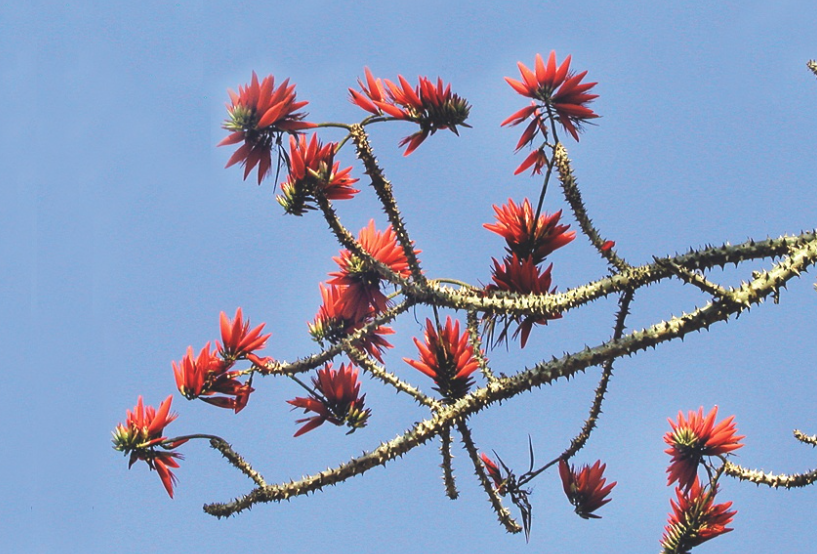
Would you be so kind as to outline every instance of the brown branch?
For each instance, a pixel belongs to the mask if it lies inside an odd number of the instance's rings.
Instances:
[[[402,247],[415,282],[421,283],[425,281],[413,243],[409,237],[394,197],[391,183],[386,179],[382,170],[378,165],[365,131],[361,125],[356,124],[351,127],[350,134],[355,145],[358,158],[363,162],[366,174],[371,178],[371,183],[388,217],[396,236]]]
[[[612,372],[613,368],[613,360],[609,360],[602,364],[602,375],[595,391],[594,398],[589,414],[579,434],[571,441],[570,445],[552,464],[560,458],[567,460],[572,457],[583,448],[596,426]],[[629,306],[634,296],[634,290],[623,293],[619,301],[619,310],[616,317],[616,322],[614,327],[613,340],[619,340],[624,333],[626,317],[629,313]]]
[[[440,450],[442,457],[442,462],[440,466],[443,470],[443,480],[447,497],[453,500],[458,498],[459,494],[457,490],[452,465],[452,461],[453,457],[451,453],[451,445],[452,441],[451,437],[450,428],[444,428],[440,434],[441,443]]]
[[[760,470],[751,470],[728,461],[724,464],[724,472],[725,474],[743,481],[749,481],[759,485],[764,485],[773,488],[783,487],[788,489],[805,487],[817,481],[817,469],[802,473],[790,475],[782,474],[776,475],[770,472],[764,472]]]
[[[757,304],[769,295],[778,293],[785,284],[817,261],[817,240],[805,244],[794,250],[790,256],[780,261],[769,272],[756,272],[754,279],[735,290],[736,304],[711,303],[690,313],[655,324],[647,329],[633,332],[621,338],[540,364],[511,376],[501,378],[472,392],[456,402],[445,407],[428,419],[417,424],[402,435],[361,456],[332,469],[325,470],[294,482],[260,487],[232,502],[210,504],[203,507],[207,513],[220,517],[240,512],[259,502],[278,501],[320,490],[327,485],[332,485],[386,463],[439,435],[443,429],[461,421],[495,403],[553,382],[560,378],[567,378],[590,367],[611,361],[706,328],[718,321],[724,321],[742,311],[744,303]]]
[[[582,199],[581,194],[572,171],[566,149],[562,143],[558,143],[554,148],[553,161],[557,169],[565,197],[577,220],[584,235],[588,237],[591,243],[598,251],[602,257],[606,259],[611,266],[615,267],[618,271],[622,271],[630,267],[628,263],[617,255],[611,248],[604,249],[605,240],[600,236],[587,212]]]
[[[523,529],[512,517],[509,510],[503,505],[498,493],[494,488],[493,484],[487,475],[484,467],[467,425],[463,422],[458,424],[458,429],[461,435],[463,443],[475,468],[475,472],[483,488],[488,496],[490,502],[500,522],[506,529],[510,533],[520,533]]]

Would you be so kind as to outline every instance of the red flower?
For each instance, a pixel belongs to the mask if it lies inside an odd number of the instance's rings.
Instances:
[[[488,475],[494,483],[494,488],[499,495],[504,495],[506,490],[506,479],[504,479],[498,466],[495,462],[484,453],[481,453],[481,459],[484,465]]]
[[[261,335],[265,324],[263,323],[251,330],[249,320],[244,321],[240,306],[236,311],[234,319],[230,321],[224,311],[220,312],[220,327],[223,345],[218,343],[218,348],[225,360],[231,361],[243,358],[254,351],[264,348],[271,334]]]
[[[320,283],[319,285],[323,302],[313,323],[308,323],[309,331],[313,338],[321,344],[325,339],[334,344],[346,338],[357,331],[370,322],[372,318],[368,316],[358,321],[348,319],[343,315],[347,311],[343,297],[344,286],[331,285],[327,287]],[[380,326],[372,333],[357,344],[370,355],[383,364],[382,354],[386,348],[390,348],[393,346],[382,336],[394,334],[394,330],[386,326]]]
[[[578,141],[578,130],[585,121],[599,117],[586,104],[599,96],[587,92],[598,83],[581,83],[587,72],[576,74],[570,72],[571,56],[567,57],[561,65],[557,66],[555,51],[551,51],[547,65],[538,53],[535,62],[535,71],[531,71],[522,62],[518,63],[522,81],[506,77],[508,83],[517,93],[534,99],[531,105],[516,112],[502,122],[502,125],[516,125],[533,116],[533,120],[528,126],[517,148],[524,144],[531,143],[540,130],[545,136],[547,132],[546,120],[552,118],[556,120]]]
[[[697,478],[697,469],[704,456],[718,456],[727,454],[743,446],[739,441],[745,436],[736,436],[736,428],[733,415],[719,423],[715,424],[718,409],[716,405],[704,418],[702,406],[697,413],[689,411],[686,420],[679,410],[677,422],[667,419],[673,429],[665,434],[664,440],[670,447],[664,451],[673,457],[668,470],[668,486],[677,480],[681,489],[688,490]]]
[[[551,274],[552,263],[542,272],[531,258],[520,259],[514,252],[510,258],[506,257],[502,263],[493,258],[492,278],[494,282],[486,287],[486,291],[504,291],[522,294],[551,294],[556,291],[556,287],[550,288],[552,280]],[[545,316],[503,316],[506,321],[505,328],[500,334],[498,341],[505,339],[507,335],[507,326],[510,321],[517,321],[519,325],[513,336],[514,339],[521,334],[521,347],[524,348],[534,324],[546,325],[547,321],[561,318],[561,314],[550,314]]]
[[[240,161],[244,168],[244,180],[257,165],[259,185],[271,168],[271,150],[274,144],[278,143],[283,132],[295,133],[317,125],[303,121],[307,114],[296,111],[309,103],[305,101],[296,102],[295,85],[289,85],[289,79],[285,80],[278,88],[274,88],[274,78],[271,74],[260,83],[255,72],[253,72],[251,84],[239,87],[238,94],[229,89],[231,103],[227,105],[229,116],[222,128],[232,132],[217,145],[219,146],[243,143],[229,159],[226,168]]]
[[[668,524],[662,537],[661,544],[665,553],[684,553],[706,541],[733,530],[725,526],[731,523],[737,511],[729,511],[732,502],[714,505],[717,488],[703,489],[697,477],[686,492],[680,487],[676,487],[677,502],[670,500],[673,512],[669,516]]]
[[[544,166],[548,164],[548,159],[543,146],[538,149],[533,150],[517,168],[514,172],[514,175],[518,175],[532,166],[531,175],[540,174]],[[521,139],[520,138],[520,143],[524,144]]]
[[[315,390],[309,397],[297,397],[286,402],[298,408],[304,408],[305,412],[315,411],[318,415],[296,421],[296,423],[306,423],[293,435],[297,437],[321,425],[326,421],[339,426],[345,424],[351,428],[350,433],[365,426],[371,413],[370,409],[363,410],[365,395],[359,397],[360,385],[357,381],[358,371],[354,366],[341,364],[339,371],[334,371],[330,363],[325,368],[318,371],[318,376],[312,379]]]
[[[333,278],[327,283],[343,286],[341,297],[338,300],[336,309],[343,308],[342,316],[353,321],[361,321],[374,312],[379,313],[389,308],[386,296],[380,289],[381,276],[376,269],[368,267],[363,261],[344,248],[338,257],[332,258],[340,267],[340,271],[328,274]],[[405,279],[411,275],[407,259],[403,250],[398,243],[391,225],[382,233],[376,231],[374,220],[370,220],[368,227],[361,230],[358,236],[358,241],[366,252]]]
[[[483,227],[502,236],[506,241],[508,254],[515,254],[521,259],[532,258],[534,264],[539,264],[551,253],[574,240],[576,232],[567,232],[569,225],[560,225],[561,210],[551,215],[545,214],[540,214],[538,220],[534,221],[534,213],[528,198],[520,205],[516,205],[510,198],[506,206],[493,206],[498,222],[494,224],[484,224]]]
[[[166,398],[160,405],[158,411],[151,406],[144,407],[142,396],[138,397],[137,403],[133,410],[128,410],[125,424],[119,423],[113,433],[114,449],[122,452],[126,455],[130,454],[129,469],[138,459],[146,462],[151,470],[156,470],[169,496],[173,498],[173,487],[176,482],[176,477],[169,468],[178,468],[180,464],[175,460],[183,458],[180,454],[171,452],[157,451],[156,448],[160,447],[166,450],[171,450],[183,444],[186,440],[176,441],[172,443],[164,443],[168,440],[163,434],[164,428],[176,418],[178,414],[170,413],[172,395]]]
[[[351,199],[360,191],[351,187],[358,179],[350,178],[351,166],[339,172],[339,162],[333,161],[337,145],[331,142],[323,146],[317,138],[317,134],[313,134],[308,144],[305,136],[290,137],[290,155],[289,174],[286,181],[280,185],[283,194],[276,197],[287,213],[302,215],[308,210],[314,209],[315,193],[319,190],[327,199],[334,200]]]
[[[216,350],[210,351],[209,341],[194,360],[193,348],[189,346],[187,352],[181,363],[172,362],[177,387],[183,396],[190,400],[200,397],[203,401],[219,407],[231,409],[238,413],[246,406],[250,393],[255,390],[248,384],[242,384],[236,378],[243,373],[239,371],[228,371],[235,364],[233,359],[222,359]],[[267,337],[256,337],[246,344],[250,344],[266,341]],[[226,315],[222,313],[222,332],[224,337]],[[246,338],[261,330],[262,325],[252,331]],[[234,336],[226,337],[224,342],[228,345]],[[236,314],[236,322],[241,322],[240,311]],[[214,397],[217,392],[228,396]],[[234,323],[227,330],[230,334],[234,327]],[[245,333],[248,322],[244,329]]]
[[[465,395],[473,382],[470,376],[480,366],[474,356],[473,346],[469,343],[467,330],[460,335],[458,321],[453,323],[449,315],[443,328],[437,327],[427,318],[423,344],[414,337],[414,342],[420,353],[420,361],[403,358],[405,362],[433,379],[438,386],[434,388],[441,393],[443,397],[449,400],[454,400]]]
[[[598,461],[592,466],[584,465],[578,473],[573,467],[569,467],[565,459],[559,459],[559,471],[565,493],[570,502],[574,505],[576,513],[584,519],[601,517],[592,513],[611,500],[610,498],[605,498],[615,486],[617,482],[606,485],[606,479],[602,477],[606,465]]]
[[[403,76],[398,76],[400,86],[388,80],[375,79],[367,67],[365,68],[366,84],[358,79],[362,93],[350,88],[351,102],[375,115],[387,115],[398,119],[416,122],[420,125],[420,131],[402,139],[398,145],[403,146],[408,144],[404,156],[411,154],[429,135],[441,129],[449,129],[458,135],[457,125],[471,127],[465,123],[470,111],[470,106],[465,99],[451,93],[450,84],[445,86],[439,77],[436,85],[426,77],[420,77],[418,86],[414,89]]]

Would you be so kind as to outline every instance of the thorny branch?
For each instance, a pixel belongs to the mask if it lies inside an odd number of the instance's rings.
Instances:
[[[259,503],[287,500],[334,485],[398,458],[434,438],[439,438],[446,495],[458,498],[452,466],[452,431],[457,431],[500,523],[511,533],[523,531],[499,497],[508,494],[521,512],[526,536],[532,519],[526,491],[491,482],[468,425],[469,418],[492,405],[597,366],[603,368],[586,421],[565,452],[535,471],[532,444],[530,469],[517,480],[502,463],[514,485],[524,485],[556,462],[564,472],[567,461],[585,446],[597,424],[616,360],[734,318],[771,295],[776,302],[786,283],[817,263],[817,236],[815,232],[732,245],[712,246],[672,256],[654,257],[653,262],[635,267],[618,254],[591,221],[564,145],[557,139],[557,122],[578,141],[577,127],[597,115],[585,105],[596,96],[587,93],[596,83],[578,84],[584,75],[568,73],[569,58],[557,71],[553,52],[547,66],[538,55],[535,74],[519,63],[524,82],[507,78],[509,85],[534,102],[505,120],[504,125],[530,121],[516,149],[526,145],[535,148],[516,172],[532,167],[535,174],[548,167],[533,220],[525,222],[528,238],[554,230],[537,228],[549,180],[555,168],[564,196],[584,236],[608,264],[611,275],[561,293],[550,293],[550,280],[530,294],[494,287],[477,287],[451,278],[427,279],[397,204],[392,186],[374,155],[364,126],[375,122],[401,120],[417,123],[421,129],[403,140],[407,155],[438,130],[465,127],[470,105],[438,82],[437,88],[426,79],[413,91],[401,77],[401,88],[390,82],[387,92],[368,72],[363,94],[350,90],[353,102],[372,114],[356,125],[330,123],[317,125],[301,121],[308,114],[296,113],[294,86],[273,92],[272,76],[239,89],[224,127],[233,132],[222,144],[245,143],[230,160],[245,164],[245,178],[258,164],[260,182],[272,163],[263,146],[278,148],[279,162],[290,171],[282,204],[301,214],[317,205],[337,242],[351,253],[377,289],[380,304],[341,333],[323,337],[331,344],[319,353],[289,363],[255,356],[242,341],[248,335],[238,312],[233,323],[222,321],[222,336],[235,333],[227,361],[230,367],[238,359],[251,360],[253,368],[216,376],[197,388],[176,376],[187,398],[219,392],[236,397],[207,399],[239,411],[246,403],[253,375],[281,375],[293,379],[310,391],[310,397],[289,402],[308,409],[310,402],[335,402],[319,422],[343,420],[338,407],[350,407],[346,386],[355,388],[357,369],[345,372],[343,385],[333,384],[337,374],[324,370],[321,395],[299,381],[297,375],[318,368],[344,354],[363,371],[430,410],[428,416],[401,435],[339,465],[294,481],[270,484],[222,438],[204,434],[168,439],[138,434],[162,433],[151,412],[142,411],[142,397],[128,419],[141,423],[115,430],[115,448],[145,461],[159,472],[171,497],[174,477],[169,471],[182,456],[154,448],[174,449],[191,438],[205,438],[236,468],[252,480],[257,488],[229,502],[207,504],[204,511],[219,518],[234,515]],[[416,305],[433,307],[439,333],[438,307],[466,312],[471,372],[478,366],[486,385],[469,391],[470,381],[460,389],[444,388],[438,379],[457,379],[451,375],[434,378],[444,398],[438,401],[389,371],[370,356],[371,340],[380,329]],[[515,321],[546,322],[612,294],[619,295],[619,306],[610,340],[497,377],[482,348],[486,316],[501,314]],[[333,157],[350,139],[392,228],[404,260],[403,266],[391,266],[371,253],[344,227],[330,200],[350,198],[353,192],[347,170],[338,172]],[[630,305],[640,289],[675,277],[705,293],[711,300],[690,312],[625,334]],[[714,497],[721,474],[772,487],[801,487],[817,482],[817,470],[789,475],[747,469],[720,457],[724,464],[714,472],[705,464],[710,480],[709,499]],[[705,275],[709,269],[756,260],[777,260],[768,270],[751,272],[751,279],[735,288],[712,282]],[[324,150],[314,137],[308,148],[300,131],[315,126],[348,129],[346,138]],[[661,543],[668,551],[694,538],[697,528],[676,528],[671,541]],[[361,397],[351,430],[364,426],[371,410],[363,410]],[[291,156],[281,149],[285,133],[292,135],[292,148],[303,147]],[[172,421],[169,398],[160,408],[164,425]],[[817,438],[795,430],[795,439],[816,446]],[[380,293],[380,279],[396,288],[388,299]],[[259,328],[250,332],[249,343],[266,341]],[[316,418],[307,418],[299,434],[315,427]],[[284,104],[264,105],[262,118],[251,110],[261,102]],[[233,379],[248,374],[252,375],[244,386]],[[443,366],[447,353],[444,348],[435,363]],[[544,142],[537,150],[533,143],[540,133]],[[322,157],[309,167],[305,156]],[[806,65],[817,76],[817,61]],[[581,517],[595,517],[576,506]],[[208,348],[199,358],[207,363]],[[197,369],[191,357],[187,366]]]

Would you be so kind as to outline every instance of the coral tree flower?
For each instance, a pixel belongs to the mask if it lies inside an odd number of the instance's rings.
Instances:
[[[570,225],[560,225],[561,210],[551,215],[545,214],[539,215],[538,220],[534,221],[534,212],[528,198],[520,205],[515,204],[513,200],[509,199],[508,204],[500,207],[493,205],[496,215],[497,223],[491,224],[484,224],[483,227],[503,237],[506,241],[508,254],[516,254],[519,259],[532,258],[534,264],[539,264],[550,254],[557,249],[562,247],[574,240],[576,235],[574,231],[568,232]]]
[[[209,341],[195,357],[192,347],[188,347],[187,353],[181,362],[172,364],[177,387],[183,396],[190,400],[200,397],[203,401],[222,408],[233,409],[237,414],[245,407],[251,394],[255,390],[247,383],[242,384],[237,378],[244,374],[244,371],[230,371],[236,361],[246,359],[263,369],[268,359],[261,359],[255,354],[256,350],[263,349],[271,334],[262,335],[264,323],[250,330],[250,320],[244,320],[241,308],[238,308],[232,321],[224,312],[220,312],[220,326],[222,343],[217,343],[217,348],[211,351]],[[227,396],[212,396],[216,394],[222,394]]]
[[[670,447],[664,451],[672,457],[668,470],[668,486],[676,481],[683,490],[689,489],[697,478],[697,469],[704,456],[718,456],[727,454],[743,446],[739,441],[745,437],[736,435],[737,431],[733,416],[715,424],[718,409],[716,405],[705,417],[701,406],[697,413],[689,411],[686,419],[680,410],[676,422],[668,420],[673,429],[665,434],[664,440]]]
[[[403,358],[405,362],[433,379],[437,385],[435,389],[447,400],[455,400],[465,395],[474,381],[469,377],[480,366],[474,356],[473,346],[470,344],[467,330],[460,334],[459,329],[459,320],[453,323],[449,315],[446,319],[445,327],[439,328],[431,320],[427,319],[423,343],[414,337],[414,341],[420,354],[420,360],[414,360]]]
[[[321,282],[319,285],[323,302],[313,322],[308,324],[309,331],[315,341],[321,343],[325,340],[335,344],[353,334],[372,321],[372,314],[367,314],[363,319],[355,320],[347,318],[344,314],[348,313],[343,295],[344,287],[335,285],[324,286]],[[394,334],[394,330],[386,326],[380,326],[356,344],[381,363],[383,363],[382,355],[384,350],[393,346],[382,336]]]
[[[504,495],[506,491],[506,480],[503,476],[498,465],[489,457],[485,453],[481,453],[480,457],[488,475],[494,483],[494,489],[499,495]]]
[[[564,491],[570,502],[574,505],[576,513],[584,519],[601,517],[592,513],[611,500],[610,498],[605,498],[615,486],[617,482],[606,485],[606,479],[602,477],[607,465],[597,461],[591,466],[584,465],[578,472],[563,459],[559,460],[559,471]]]
[[[244,167],[244,180],[258,165],[258,181],[259,185],[271,168],[271,151],[274,144],[280,144],[280,137],[284,132],[295,133],[317,125],[302,120],[308,114],[296,111],[308,104],[306,101],[296,102],[295,84],[289,86],[289,78],[276,88],[273,75],[268,76],[259,83],[257,75],[253,72],[250,85],[240,86],[238,94],[228,89],[231,101],[227,106],[229,116],[222,127],[231,132],[218,146],[230,145],[244,142],[231,157],[225,167],[229,167],[240,162]]]
[[[342,293],[336,305],[343,308],[342,316],[353,321],[360,321],[373,313],[381,313],[389,307],[386,295],[380,290],[381,274],[374,268],[370,267],[359,257],[344,249],[333,260],[340,266],[340,271],[328,274],[332,277],[327,284],[343,286]],[[363,249],[375,259],[388,267],[400,277],[407,278],[411,275],[405,252],[397,242],[396,235],[390,225],[383,233],[376,230],[374,220],[370,220],[369,225],[359,232],[358,241]],[[421,253],[420,249],[414,252]]]
[[[505,258],[502,263],[493,258],[492,278],[494,282],[486,287],[486,291],[503,291],[524,294],[536,294],[545,295],[554,293],[556,289],[555,285],[551,290],[552,276],[552,263],[542,271],[534,262],[532,258],[521,258],[514,252],[510,257]],[[561,314],[549,314],[545,316],[507,316],[506,321],[517,321],[519,325],[513,336],[514,339],[521,334],[521,347],[524,348],[534,324],[546,325],[549,320],[561,318]],[[503,340],[507,334],[507,325],[500,335],[498,341]]]
[[[365,110],[375,115],[386,115],[397,119],[411,121],[419,124],[419,131],[402,139],[398,145],[407,147],[403,156],[408,156],[430,135],[441,129],[449,129],[458,135],[457,126],[470,127],[465,122],[470,112],[470,106],[466,100],[451,92],[451,87],[438,78],[436,85],[426,77],[420,77],[418,86],[413,88],[403,76],[398,76],[399,86],[391,81],[373,77],[369,69],[365,67],[366,83],[357,79],[362,92],[349,88],[350,101]]]
[[[687,491],[683,491],[681,487],[676,487],[677,502],[670,499],[673,512],[669,514],[668,523],[661,541],[664,553],[671,554],[687,553],[690,549],[718,536],[734,530],[725,526],[733,521],[737,511],[728,511],[733,502],[714,504],[717,488],[702,488],[697,476]]]
[[[352,365],[346,366],[342,363],[338,371],[333,370],[330,363],[324,368],[318,371],[318,375],[312,379],[315,390],[309,397],[297,397],[286,402],[298,408],[303,408],[306,413],[311,411],[318,415],[295,421],[298,423],[306,423],[293,435],[297,437],[321,425],[326,421],[339,426],[344,424],[351,428],[347,434],[365,426],[371,413],[371,409],[364,409],[365,394],[359,397],[360,384],[357,380],[359,370]]]
[[[588,71],[576,74],[570,71],[571,56],[567,57],[561,64],[557,65],[555,51],[551,51],[546,65],[541,55],[537,54],[533,72],[520,62],[518,64],[522,81],[506,77],[505,79],[514,90],[522,95],[533,99],[531,105],[516,112],[502,122],[502,125],[515,125],[532,118],[517,148],[532,142],[537,134],[541,131],[543,135],[547,134],[546,120],[552,118],[559,122],[562,126],[575,140],[579,140],[578,132],[582,123],[599,116],[586,106],[599,95],[587,93],[598,83],[581,83]]]
[[[129,463],[129,469],[138,460],[144,460],[151,470],[156,470],[169,496],[173,498],[173,487],[176,482],[176,478],[170,468],[179,468],[177,460],[183,457],[177,453],[157,450],[158,447],[169,451],[183,444],[186,440],[176,441],[172,443],[166,443],[167,439],[163,434],[164,428],[176,418],[177,414],[170,412],[172,400],[172,394],[162,402],[157,410],[151,406],[144,406],[142,396],[138,397],[137,403],[133,410],[128,410],[125,424],[119,423],[113,433],[114,449],[130,456]]]
[[[360,190],[351,187],[359,180],[350,176],[351,166],[339,171],[339,162],[333,161],[337,145],[331,142],[324,145],[317,139],[317,134],[313,134],[309,142],[304,135],[290,137],[289,174],[285,182],[281,184],[282,195],[277,196],[277,200],[284,208],[287,213],[302,215],[308,210],[314,209],[315,195],[317,191],[329,200],[344,200],[353,198]]]
[[[264,348],[271,334],[262,335],[264,323],[250,330],[250,322],[243,319],[242,309],[238,307],[232,321],[224,312],[220,312],[220,328],[222,339],[222,344],[218,344],[218,349],[225,360],[233,361],[247,357],[250,353]]]

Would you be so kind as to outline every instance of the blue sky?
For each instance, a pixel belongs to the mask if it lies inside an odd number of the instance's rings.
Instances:
[[[573,515],[553,471],[535,481],[531,544],[499,527],[461,449],[455,450],[460,501],[444,498],[435,446],[427,445],[388,465],[312,497],[264,506],[223,522],[201,513],[203,503],[231,499],[251,486],[204,444],[187,444],[174,501],[142,463],[131,470],[110,444],[110,432],[141,394],[153,405],[175,390],[170,363],[217,336],[218,313],[238,307],[273,333],[266,354],[286,361],[316,351],[305,330],[320,302],[317,285],[333,269],[338,248],[318,216],[283,217],[270,182],[243,181],[238,168],[222,169],[231,151],[214,146],[224,135],[226,90],[247,82],[252,71],[293,79],[313,121],[357,121],[364,113],[347,101],[347,90],[368,65],[378,77],[441,76],[472,103],[471,129],[435,135],[406,159],[396,145],[410,125],[377,126],[371,137],[430,275],[487,283],[491,256],[502,255],[501,240],[480,227],[493,219],[492,205],[537,194],[537,181],[511,173],[522,157],[512,155],[519,129],[500,129],[499,122],[525,104],[502,79],[518,75],[515,64],[555,50],[598,83],[594,110],[603,117],[568,148],[592,218],[632,264],[700,246],[797,233],[815,226],[814,166],[817,82],[804,63],[817,55],[817,15],[811,2],[725,2],[704,6],[643,2],[415,2],[411,3],[145,2],[130,4],[85,1],[8,3],[0,8],[0,77],[7,108],[1,128],[0,301],[7,323],[0,338],[7,378],[0,409],[5,428],[0,459],[0,532],[6,552],[96,552],[311,551],[494,552],[655,551],[669,508],[662,437],[676,411],[719,405],[747,437],[737,461],[779,473],[813,468],[813,453],[790,437],[793,427],[817,434],[813,394],[817,297],[810,275],[790,285],[777,306],[763,305],[712,331],[618,363],[599,429],[576,462],[607,461],[609,477],[619,483],[600,520],[586,522]],[[174,407],[181,415],[167,431],[214,433],[227,439],[271,481],[285,481],[332,466],[399,434],[425,415],[417,406],[365,379],[364,386],[374,413],[370,426],[350,436],[329,425],[293,440],[296,416],[284,401],[300,393],[291,383],[266,378],[239,416],[175,396]],[[596,368],[572,381],[523,395],[472,420],[477,443],[519,469],[526,467],[528,433],[541,461],[557,455],[582,423],[599,373]],[[783,552],[810,552],[815,490],[771,491],[727,480],[720,495],[738,510],[733,533],[700,548],[734,553],[774,544]],[[542,359],[606,340],[613,321],[613,298],[576,311],[532,335],[530,346],[491,353],[498,371],[509,373]],[[629,328],[644,326],[701,305],[704,297],[675,281],[637,294]],[[606,269],[582,237],[553,256],[555,283],[563,290],[603,276]],[[417,353],[410,342],[428,313],[420,308],[397,324],[396,350],[386,359],[395,372],[428,390],[431,385],[399,359]],[[353,231],[382,216],[369,191],[339,208],[345,224]],[[734,286],[768,262],[710,275]],[[364,177],[348,148],[339,159]],[[545,206],[550,212],[566,207],[552,192]]]

